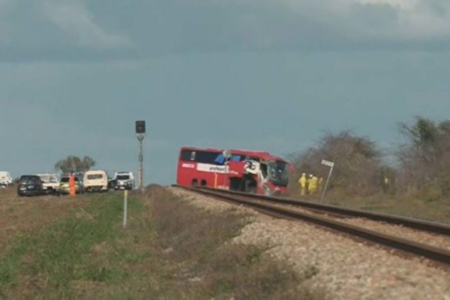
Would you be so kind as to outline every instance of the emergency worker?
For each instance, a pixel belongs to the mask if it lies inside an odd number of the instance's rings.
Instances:
[[[76,193],[75,188],[75,177],[73,173],[69,175],[69,192],[70,196],[75,196]]]
[[[323,190],[323,177],[319,177],[318,184],[318,188],[321,193]]]
[[[308,191],[310,195],[313,195],[317,191],[318,179],[315,175],[311,174],[310,173],[310,177],[308,185]]]
[[[307,182],[306,174],[304,173],[303,172],[301,177],[300,177],[298,182],[299,182],[301,190],[301,196],[304,196],[306,192],[306,188]]]

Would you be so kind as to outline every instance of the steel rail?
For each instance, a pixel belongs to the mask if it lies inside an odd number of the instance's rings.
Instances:
[[[192,192],[212,197],[229,202],[241,204],[255,209],[259,211],[270,215],[283,217],[291,219],[302,220],[313,224],[323,226],[333,230],[346,233],[369,241],[411,254],[422,257],[450,267],[450,251],[433,246],[424,244],[398,237],[389,235],[364,228],[337,221],[326,217],[320,216],[310,213],[305,213],[295,209],[261,202],[256,202],[248,199],[247,195],[236,195],[204,189],[192,188],[176,185],[172,185]],[[260,200],[266,200],[262,196]]]
[[[391,224],[400,225],[414,229],[442,235],[450,237],[450,226],[443,224],[393,215],[370,212],[362,210],[346,208],[330,205],[315,203],[299,200],[281,197],[266,196],[262,195],[238,192],[234,191],[209,188],[205,187],[199,187],[198,189],[223,193],[261,200],[269,201],[275,203],[295,206],[313,210],[317,212],[328,213],[349,217],[363,218],[367,219]]]

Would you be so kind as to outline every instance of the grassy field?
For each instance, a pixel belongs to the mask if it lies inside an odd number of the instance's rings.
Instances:
[[[267,259],[262,249],[228,243],[246,223],[246,218],[233,212],[215,215],[194,208],[162,188],[156,186],[148,189],[145,196],[133,194],[129,198],[129,227],[122,229],[123,205],[122,193],[112,193],[77,197],[73,199],[66,197],[44,197],[24,199],[17,199],[12,192],[0,191],[0,239],[2,246],[0,250],[0,299],[314,299],[321,299],[298,286],[305,278],[296,274],[287,266]]]
[[[377,195],[363,198],[344,198],[336,196],[328,201],[330,204],[366,210],[370,211],[397,215],[419,219],[446,224],[450,224],[450,201],[446,199],[427,200],[427,198],[423,198],[403,196],[394,197],[383,195]]]
[[[325,195],[323,203],[333,205],[344,207],[403,216],[446,224],[450,224],[450,199],[432,197],[429,195],[417,196],[378,194],[367,197],[357,197],[353,195],[346,194],[345,191],[331,191]],[[290,192],[287,196],[291,198],[295,198],[313,202],[319,203],[321,195],[319,193],[313,196],[299,196],[299,192]]]

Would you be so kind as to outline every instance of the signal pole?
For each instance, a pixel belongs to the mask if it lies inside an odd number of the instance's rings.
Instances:
[[[144,192],[143,175],[143,142],[145,135],[145,121],[136,121],[136,135],[139,142],[139,175],[138,173],[139,181],[139,188],[141,192]]]

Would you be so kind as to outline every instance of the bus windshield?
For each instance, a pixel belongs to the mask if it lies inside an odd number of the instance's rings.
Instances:
[[[288,170],[288,166],[286,162],[282,161],[269,161],[267,164],[267,176],[268,180],[278,186],[282,186],[284,187],[288,185],[288,179],[289,175]]]

